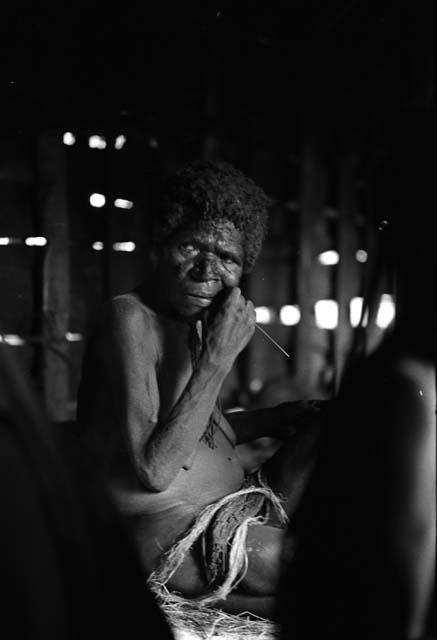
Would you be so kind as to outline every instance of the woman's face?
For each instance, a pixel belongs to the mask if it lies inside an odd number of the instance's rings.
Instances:
[[[176,232],[164,248],[158,263],[159,297],[166,307],[184,317],[192,317],[211,305],[215,297],[225,289],[239,284],[243,271],[244,250],[241,232],[236,229],[233,223],[227,220],[219,220],[215,222],[206,222],[199,225],[186,227]]]

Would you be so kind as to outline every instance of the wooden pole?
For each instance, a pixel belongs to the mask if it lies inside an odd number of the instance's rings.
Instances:
[[[356,163],[357,157],[353,147],[351,120],[351,105],[347,102],[345,106],[343,139],[342,152],[340,160],[340,193],[339,214],[337,236],[337,249],[340,259],[336,272],[336,297],[339,308],[339,317],[338,326],[335,332],[335,388],[338,388],[353,339],[353,330],[350,320],[350,302],[352,298],[360,295],[360,287],[359,264],[354,256],[358,248],[358,234],[355,192]]]
[[[103,289],[103,295],[104,299],[109,299],[114,293],[114,265],[113,242],[119,238],[115,238],[114,230],[113,197],[113,189],[112,184],[116,177],[112,175],[112,164],[111,159],[113,140],[113,136],[106,134],[107,148],[103,151],[104,181],[104,194],[106,199],[106,203],[102,210],[103,220],[103,236],[104,248],[102,253]]]
[[[49,416],[54,421],[64,421],[71,418],[69,408],[70,394],[69,347],[66,337],[69,327],[70,277],[69,225],[66,180],[66,165],[65,148],[59,131],[51,130],[40,133],[38,148],[38,167],[41,232],[47,239],[47,243],[43,271],[43,318],[44,373],[43,378],[45,400]]]
[[[326,169],[323,161],[327,131],[327,122],[322,120],[321,115],[324,111],[319,105],[324,98],[316,93],[308,97],[302,147],[301,204],[299,212],[300,244],[297,263],[298,277],[297,289],[301,315],[301,320],[297,328],[296,353],[296,361],[299,383],[310,393],[320,393],[321,383],[326,365],[326,356],[329,345],[328,329],[319,329],[315,323],[314,306],[317,300],[330,297],[331,291],[328,269],[317,263],[317,254],[326,248],[327,229],[323,214],[326,205],[327,189],[327,180]]]

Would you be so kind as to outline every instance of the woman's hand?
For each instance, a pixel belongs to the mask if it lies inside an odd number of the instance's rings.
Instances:
[[[253,303],[244,298],[239,287],[231,289],[220,306],[215,308],[213,312],[209,313],[206,320],[206,335],[204,343],[204,356],[210,363],[226,369],[230,369],[239,353],[244,349],[252,337],[255,329],[256,316]]]

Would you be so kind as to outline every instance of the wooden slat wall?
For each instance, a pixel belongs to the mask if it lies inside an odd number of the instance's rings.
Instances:
[[[4,266],[0,284],[9,303],[2,313],[2,331],[26,336],[34,340],[17,349],[22,356],[27,351],[27,366],[36,368],[33,353],[43,338],[44,354],[43,387],[50,414],[57,422],[75,417],[75,402],[85,341],[92,327],[94,317],[105,297],[133,288],[145,275],[144,265],[149,245],[148,226],[155,199],[154,189],[162,167],[184,162],[183,154],[170,144],[161,152],[158,140],[143,131],[111,131],[75,131],[76,143],[72,146],[63,145],[61,130],[44,132],[39,138],[38,185],[40,197],[35,217],[32,198],[35,191],[31,170],[27,172],[26,184],[3,180],[2,196],[4,200],[1,235],[24,236],[37,233],[48,238],[47,247],[6,246],[0,248],[0,259]],[[268,139],[255,139],[250,173],[277,201],[271,217],[271,231],[258,265],[247,282],[247,293],[257,305],[272,307],[276,312],[276,319],[264,328],[292,355],[290,361],[258,332],[250,344],[243,367],[228,377],[223,396],[230,403],[255,401],[256,394],[251,392],[252,383],[276,387],[285,395],[279,400],[314,395],[329,395],[333,390],[334,374],[340,375],[352,333],[349,323],[349,303],[352,296],[359,295],[361,265],[357,264],[354,255],[358,245],[357,220],[362,214],[354,200],[354,150],[339,151],[339,187],[337,200],[332,201],[333,184],[338,177],[326,168],[333,164],[328,152],[333,143],[327,134],[326,122],[317,122],[318,109],[311,110],[310,103],[302,136],[302,151],[298,169],[301,176],[300,192],[288,185],[284,159],[268,146]],[[340,301],[340,321],[337,331],[316,328],[313,306],[318,299],[335,297]],[[303,317],[297,326],[288,327],[279,323],[278,314],[282,305],[298,303]],[[42,336],[30,336],[39,312],[37,286],[43,286],[44,323]],[[340,263],[336,268],[319,265],[317,255],[328,248],[340,251]],[[133,241],[137,248],[131,253],[117,252],[108,247],[117,241]],[[106,149],[89,149],[88,136],[96,133],[103,135],[107,143]],[[100,209],[90,206],[89,195],[96,192],[106,196],[106,205]],[[114,199],[118,197],[134,201],[133,209],[125,210],[114,208]],[[125,133],[128,142],[122,150],[114,150],[114,140],[119,133]],[[34,271],[44,254],[44,281],[39,284]],[[106,241],[107,252],[93,250],[92,245],[97,240]],[[77,341],[66,340],[66,334],[76,334]]]
[[[67,150],[69,158],[69,178],[68,182],[71,228],[72,290],[71,330],[83,334],[84,342],[74,346],[74,373],[71,385],[71,396],[74,400],[79,382],[81,360],[85,341],[92,330],[95,319],[103,302],[109,297],[134,288],[145,276],[145,264],[150,241],[148,231],[151,212],[153,208],[155,183],[160,170],[159,141],[149,133],[124,128],[120,130],[82,130],[76,133],[76,144]],[[106,149],[93,149],[89,147],[89,136],[100,134],[106,141]],[[100,193],[106,197],[105,207],[97,208],[90,205],[89,198],[92,193]],[[112,247],[115,242],[135,242],[134,252],[114,251]],[[132,209],[122,209],[114,207],[116,197],[134,202]],[[115,149],[115,140],[120,133],[125,136],[126,142],[122,149]],[[104,249],[98,252],[92,248],[95,241],[104,242]]]
[[[32,159],[32,143],[24,132],[4,130],[0,132],[0,237],[14,239],[18,243],[0,246],[0,334],[18,336],[25,339],[31,335],[35,318],[34,312],[35,292],[34,270],[35,264],[44,249],[37,247],[29,247],[24,244],[24,239],[35,234],[35,174]],[[35,358],[35,349],[32,343],[27,340],[16,349],[16,355],[26,369],[33,370]]]

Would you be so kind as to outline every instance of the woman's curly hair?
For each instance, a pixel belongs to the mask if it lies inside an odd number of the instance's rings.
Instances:
[[[154,240],[155,246],[163,246],[177,230],[190,224],[230,220],[242,234],[244,246],[244,272],[250,271],[254,265],[260,251],[267,230],[267,212],[272,203],[271,199],[249,178],[228,163],[223,162],[197,161],[184,166],[168,179],[164,187],[162,202],[155,225]]]

